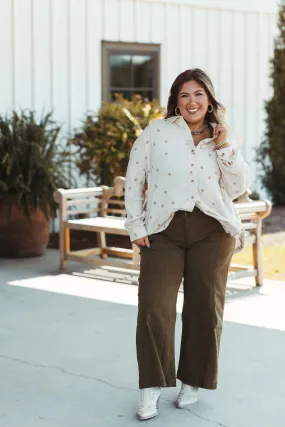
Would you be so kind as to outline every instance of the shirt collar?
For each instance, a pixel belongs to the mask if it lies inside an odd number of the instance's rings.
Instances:
[[[176,116],[177,115],[173,116],[172,116],[166,119],[165,120],[171,123],[172,123],[178,120],[181,116],[180,115]]]
[[[177,122],[179,126],[185,127],[185,124],[187,127],[189,131],[189,128],[186,122],[182,116],[183,115],[174,115],[176,116],[172,116],[166,119],[165,120],[171,123]],[[215,130],[215,127],[218,125],[215,123],[211,123],[213,122],[209,123],[211,127]],[[215,139],[213,138],[207,138],[207,142],[211,142]]]

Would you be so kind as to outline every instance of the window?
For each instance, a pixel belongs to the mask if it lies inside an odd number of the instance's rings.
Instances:
[[[139,94],[146,97],[150,100],[154,99],[159,99],[159,72],[160,46],[151,44],[127,43],[106,42],[102,42],[102,86],[103,100],[114,99],[114,93],[122,93],[125,98],[130,99],[135,94]]]

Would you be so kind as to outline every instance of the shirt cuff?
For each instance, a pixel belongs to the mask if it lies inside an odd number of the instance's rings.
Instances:
[[[140,238],[147,236],[148,234],[147,230],[145,226],[138,226],[140,227],[135,227],[131,229],[128,230],[129,234],[130,234],[130,238],[131,242]]]
[[[229,146],[222,149],[216,150],[217,155],[221,160],[228,160],[234,154],[234,150],[232,145]]]

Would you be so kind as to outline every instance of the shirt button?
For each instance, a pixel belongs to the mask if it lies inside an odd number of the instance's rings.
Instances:
[[[192,196],[191,199],[194,199],[194,196]]]

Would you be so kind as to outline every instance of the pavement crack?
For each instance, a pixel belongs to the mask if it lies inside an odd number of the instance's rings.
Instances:
[[[61,367],[53,365],[44,365],[39,363],[35,363],[20,359],[11,357],[6,355],[0,354],[0,358],[13,361],[19,363],[34,367],[48,369],[53,369],[58,370],[67,375],[73,376],[78,378],[87,379],[102,383],[116,389],[126,390],[134,392],[138,392],[139,391],[131,388],[121,386],[117,386],[106,381],[102,379],[82,374],[77,374],[73,372],[67,370]]]
[[[223,424],[218,422],[219,421],[214,421],[200,415],[196,413],[192,410],[189,408],[186,407],[182,409],[185,410],[186,410],[195,416],[204,420],[215,425],[222,427],[227,427],[227,426]],[[172,403],[174,402],[168,399],[162,399],[170,403]]]
[[[115,389],[124,390],[138,393],[140,390],[130,388],[121,386],[117,386],[106,381],[102,379],[82,374],[77,374],[67,370],[61,367],[53,365],[45,365],[38,363],[31,362],[24,360],[12,357],[0,353],[0,358],[8,360],[30,366],[38,368],[49,369],[59,370],[64,374],[79,378],[91,380],[102,383]],[[211,420],[196,413],[192,410],[188,408],[183,408],[195,416],[204,420],[212,424],[222,427],[228,427],[223,424],[216,421]],[[162,400],[172,403],[169,399],[162,398]],[[0,413],[0,418],[2,415]]]
[[[215,425],[223,427],[227,427],[227,426],[217,421],[214,421],[207,418],[194,412],[192,412],[194,411],[188,408],[183,408],[185,409],[189,412],[196,416],[197,417],[202,419],[206,421]]]

